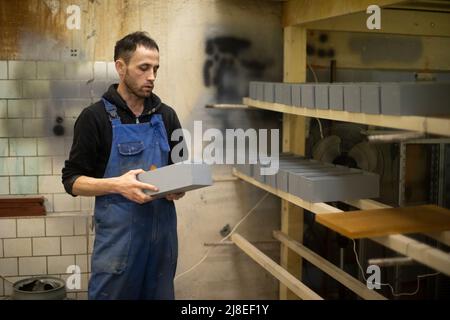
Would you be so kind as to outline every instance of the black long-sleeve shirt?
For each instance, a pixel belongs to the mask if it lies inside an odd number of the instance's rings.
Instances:
[[[68,160],[65,161],[65,165],[62,171],[62,180],[65,189],[68,193],[73,195],[72,190],[73,184],[76,179],[81,176],[87,176],[97,178],[103,178],[109,158],[112,141],[112,128],[110,120],[102,101],[99,101],[84,109],[76,120],[74,131],[73,142]],[[170,107],[164,104],[157,95],[153,94],[144,100],[144,111],[137,119],[117,91],[117,84],[109,86],[108,91],[102,96],[117,107],[117,112],[123,124],[134,124],[137,120],[141,123],[149,122],[153,114],[161,114],[167,133],[169,145],[171,150],[180,141],[171,141],[170,138],[174,130],[181,128],[179,120],[175,111]],[[169,164],[173,163],[169,155]]]

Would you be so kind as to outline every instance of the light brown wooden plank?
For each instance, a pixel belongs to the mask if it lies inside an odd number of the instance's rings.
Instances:
[[[282,267],[276,263],[244,238],[240,235],[236,233],[231,236],[231,240],[242,250],[248,255],[255,261],[279,280],[301,299],[308,300],[323,300],[320,296],[305,285]]]
[[[418,233],[438,231],[450,230],[450,210],[433,205],[418,206],[399,208],[392,208],[355,211],[344,214],[340,213],[334,214],[326,214],[317,216],[316,221],[329,228],[351,239],[373,237],[378,237],[396,234]]]
[[[283,13],[282,22],[284,26],[292,26],[320,20],[330,18],[341,16],[357,12],[366,11],[368,6],[375,4],[381,6],[391,5],[406,2],[399,0],[378,0],[376,1],[370,0],[295,0],[291,0],[283,3]]]
[[[286,245],[309,262],[317,267],[351,290],[359,296],[368,300],[387,300],[385,297],[373,290],[368,289],[368,287],[360,281],[350,275],[322,257],[285,234],[279,231],[274,231],[273,234],[274,238]]]
[[[450,118],[446,117],[439,118],[433,117],[409,116],[399,116],[381,115],[358,113],[353,113],[344,111],[332,110],[312,109],[301,107],[297,107],[286,105],[255,100],[248,98],[244,98],[243,103],[255,107],[268,110],[291,114],[341,121],[393,128],[408,130],[446,136],[450,136]]]

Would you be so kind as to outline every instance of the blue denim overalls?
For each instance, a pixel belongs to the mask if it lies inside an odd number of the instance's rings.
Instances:
[[[163,198],[140,205],[125,198],[119,194],[96,196],[95,207],[95,240],[92,258],[92,272],[89,284],[89,299],[174,299],[174,288],[173,281],[176,269],[178,251],[177,238],[176,213],[174,203]],[[168,164],[169,146],[164,124],[160,114],[153,114],[149,123],[133,124],[122,124],[118,116],[116,107],[104,98],[103,101],[111,121],[113,136],[109,160],[103,178],[117,177],[133,169],[149,170],[151,166],[161,167]]]

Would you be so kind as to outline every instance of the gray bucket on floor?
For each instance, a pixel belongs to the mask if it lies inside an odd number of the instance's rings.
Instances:
[[[15,282],[13,286],[13,291],[11,297],[12,300],[62,300],[66,299],[66,291],[65,282],[61,279],[53,277],[43,276],[41,277],[37,277],[24,279],[19,281]]]

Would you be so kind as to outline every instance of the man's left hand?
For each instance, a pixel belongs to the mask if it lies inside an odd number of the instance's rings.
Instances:
[[[177,200],[178,200],[184,196],[185,194],[185,192],[180,192],[182,193],[178,193],[168,194],[166,197],[166,199],[170,201]]]

